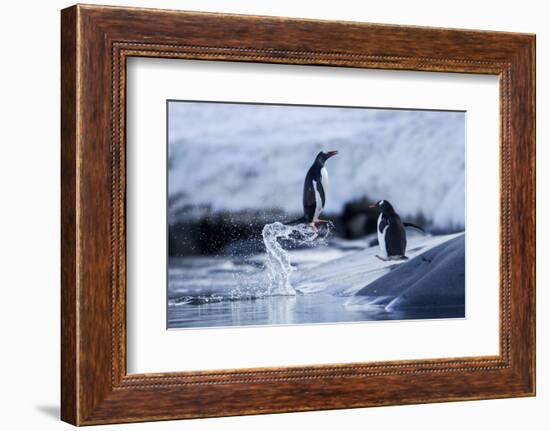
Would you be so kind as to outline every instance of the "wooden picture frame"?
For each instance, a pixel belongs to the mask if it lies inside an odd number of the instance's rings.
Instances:
[[[385,25],[79,5],[62,10],[61,42],[62,236],[61,417],[66,422],[81,425],[361,407],[526,396],[535,395],[535,35],[524,34]],[[500,81],[501,178],[500,259],[500,355],[490,356],[276,368],[146,374],[126,374],[125,185],[125,64],[130,56],[312,65],[401,70],[453,72],[499,75]]]

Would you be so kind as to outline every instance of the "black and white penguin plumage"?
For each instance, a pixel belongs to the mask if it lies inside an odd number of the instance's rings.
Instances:
[[[325,164],[328,159],[339,153],[336,151],[329,151],[327,152],[319,152],[307,173],[304,181],[303,194],[303,204],[304,216],[289,224],[306,223],[310,224],[312,228],[316,229],[316,223],[326,223],[327,221],[319,219],[321,213],[325,205],[327,199],[328,185],[328,173]]]
[[[377,209],[380,213],[378,218],[377,227],[377,232],[379,244],[382,252],[382,257],[376,256],[383,260],[403,260],[408,259],[405,254],[407,242],[405,225],[388,200],[381,200],[376,204],[369,206]]]

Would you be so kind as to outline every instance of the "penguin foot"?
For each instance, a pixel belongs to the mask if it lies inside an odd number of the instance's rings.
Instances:
[[[394,256],[389,256],[388,258],[384,258],[378,255],[375,256],[380,260],[385,262],[394,261],[402,261],[410,259],[404,255]]]
[[[317,232],[318,230],[317,225],[316,227],[316,223],[313,222],[309,224],[309,225],[314,232]]]
[[[329,220],[320,219],[315,222],[313,222],[317,225],[326,225],[328,229],[333,229],[334,227],[334,223],[330,220]]]
[[[403,255],[396,255],[394,256],[390,256],[389,255],[388,260],[400,261],[407,260],[409,259],[407,256]]]

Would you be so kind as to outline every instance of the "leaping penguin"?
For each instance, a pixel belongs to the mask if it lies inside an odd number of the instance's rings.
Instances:
[[[303,192],[303,202],[304,216],[288,224],[308,223],[316,231],[316,223],[327,223],[329,221],[318,219],[326,203],[328,187],[328,173],[325,164],[328,159],[338,154],[338,151],[329,151],[327,152],[319,152],[307,173],[305,178]]]
[[[404,260],[408,259],[405,254],[407,242],[405,226],[409,226],[424,231],[422,228],[411,223],[403,222],[388,200],[381,200],[375,204],[368,206],[371,208],[376,208],[380,213],[377,224],[377,230],[378,240],[383,256],[375,256],[383,261],[392,260]]]

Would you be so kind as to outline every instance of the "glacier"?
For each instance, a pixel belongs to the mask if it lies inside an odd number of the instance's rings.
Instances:
[[[339,214],[347,202],[366,197],[373,201],[384,198],[390,200],[404,218],[421,217],[436,231],[463,231],[465,222],[464,202],[465,196],[465,113],[450,111],[294,106],[170,101],[168,111],[168,172],[169,222],[177,222],[179,217],[193,217],[193,211],[200,217],[202,208],[210,212],[265,211],[277,210],[289,214],[301,214],[301,196],[304,176],[318,151],[335,149],[340,153],[327,164],[330,178],[330,186],[325,213]]]

